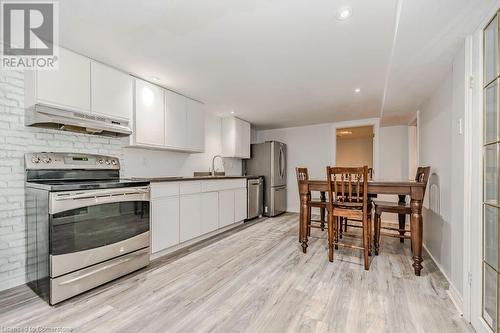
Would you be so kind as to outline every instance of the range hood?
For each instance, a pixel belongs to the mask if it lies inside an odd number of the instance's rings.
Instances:
[[[47,106],[42,104],[37,104],[25,110],[25,125],[28,126],[53,129],[112,137],[124,137],[129,136],[133,133],[129,126],[129,122],[89,113],[77,112],[65,110]]]

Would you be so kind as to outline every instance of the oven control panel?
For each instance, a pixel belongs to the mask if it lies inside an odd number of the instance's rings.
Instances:
[[[27,153],[25,156],[25,161],[26,169],[36,169],[40,170],[55,169],[99,169],[120,170],[120,163],[118,158],[109,156],[88,154],[70,153],[38,152],[40,153]]]

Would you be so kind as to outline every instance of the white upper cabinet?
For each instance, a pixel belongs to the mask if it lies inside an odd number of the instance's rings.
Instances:
[[[92,105],[91,110],[96,113],[114,118],[128,120],[131,118],[133,107],[133,78],[129,75],[97,62],[91,61],[91,81]]]
[[[166,124],[165,128],[166,132],[166,146],[174,148],[187,148],[187,102],[186,97],[167,90],[165,91],[166,109]]]
[[[134,128],[134,134],[132,139],[134,144],[161,147],[165,145],[165,106],[164,89],[139,79],[135,79]]]
[[[34,79],[27,81],[35,85],[27,88],[27,95],[32,95],[27,98],[31,104],[40,103],[55,107],[72,111],[77,111],[90,112],[91,108],[90,102],[91,100],[91,81],[90,59],[60,47],[58,70],[40,70],[27,75],[34,75]],[[32,105],[26,105],[27,108]]]
[[[205,120],[204,111],[201,103],[194,101],[174,92],[167,90],[155,85],[136,79],[136,82],[141,82],[140,85],[136,84],[135,115],[135,139],[132,140],[131,145],[146,146],[150,148],[188,152],[203,152],[205,139]],[[159,98],[161,93],[163,97],[161,105],[156,103],[157,98]],[[147,90],[155,91],[153,93],[147,92]],[[163,140],[159,137],[163,134]],[[151,104],[151,107],[144,104]],[[149,116],[150,113],[155,116]],[[150,95],[155,97],[147,97]],[[146,89],[146,92],[141,91]]]
[[[187,99],[187,134],[188,132],[187,143],[188,147],[193,151],[199,152],[203,152],[205,148],[205,116],[203,106],[203,104],[193,100]]]
[[[237,126],[236,133],[236,157],[246,158],[250,158],[250,152],[251,132],[251,128],[250,123],[237,119],[236,120],[236,128]]]
[[[244,121],[234,117],[222,118],[222,151],[224,157],[246,158],[250,158],[250,123]]]

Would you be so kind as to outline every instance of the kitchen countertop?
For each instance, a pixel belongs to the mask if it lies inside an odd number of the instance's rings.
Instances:
[[[251,176],[210,176],[184,177],[168,176],[164,177],[138,178],[133,178],[131,179],[138,180],[146,180],[152,182],[167,182],[182,181],[205,180],[213,180],[236,179],[255,179],[260,177],[262,176],[255,176],[249,175]]]

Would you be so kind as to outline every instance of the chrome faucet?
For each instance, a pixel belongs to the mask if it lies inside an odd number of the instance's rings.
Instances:
[[[222,161],[223,159],[224,158],[220,155],[215,155],[212,160],[212,166],[211,175],[214,176],[216,175],[215,168],[215,160],[217,157],[221,158]]]

